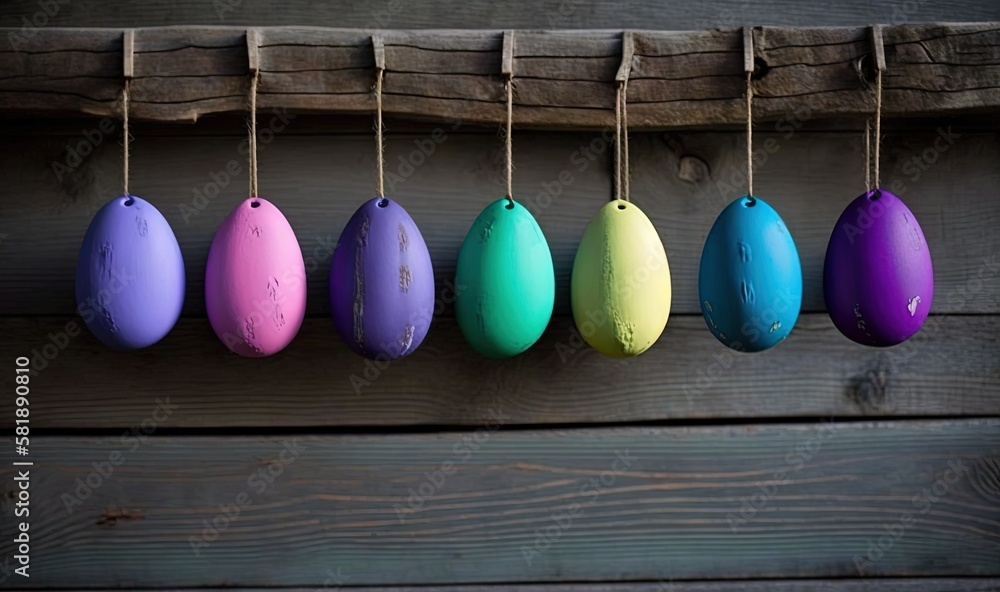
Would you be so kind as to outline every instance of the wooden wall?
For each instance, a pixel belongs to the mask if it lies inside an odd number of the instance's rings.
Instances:
[[[757,171],[758,192],[778,208],[798,241],[806,277],[804,314],[788,342],[763,355],[732,355],[711,337],[697,311],[694,289],[699,251],[714,215],[729,198],[716,185],[740,165],[741,134],[723,131],[632,135],[633,198],[652,218],[670,255],[676,298],[667,332],[650,352],[629,362],[606,359],[581,344],[568,316],[568,274],[576,244],[589,217],[609,197],[610,179],[603,155],[581,171],[573,156],[598,134],[522,132],[515,142],[515,193],[534,210],[553,250],[558,277],[557,315],[541,342],[517,360],[480,359],[465,345],[450,315],[456,249],[476,211],[503,191],[494,130],[449,129],[446,140],[390,192],[408,207],[429,242],[439,282],[440,309],[428,341],[413,357],[379,368],[353,355],[337,338],[329,320],[324,287],[331,246],[355,206],[373,193],[374,146],[365,122],[298,117],[261,152],[261,187],[289,216],[311,269],[308,320],[290,349],[266,361],[237,358],[216,340],[203,314],[204,259],[216,224],[245,193],[245,172],[191,215],[194,197],[234,160],[245,171],[238,149],[243,124],[236,118],[217,118],[192,127],[138,126],[135,130],[132,191],[156,203],[173,225],[185,256],[190,281],[183,320],[163,342],[139,353],[117,354],[100,347],[73,315],[72,279],[77,247],[91,215],[117,189],[120,148],[112,138],[60,181],[51,168],[96,122],[10,122],[0,181],[7,191],[0,207],[4,326],[3,359],[39,353],[31,407],[33,428],[45,430],[34,447],[39,518],[33,522],[36,586],[271,586],[319,586],[337,568],[354,585],[859,576],[855,561],[905,511],[919,511],[914,498],[944,476],[951,460],[971,467],[864,576],[988,576],[1000,573],[1000,422],[1000,387],[996,186],[1000,185],[1000,133],[973,121],[895,124],[886,136],[886,185],[899,181],[933,248],[938,296],[926,328],[907,346],[873,351],[843,339],[823,313],[820,274],[829,227],[862,183],[860,131],[842,123],[785,134],[762,128],[780,146]],[[244,490],[254,502],[196,556],[190,541]],[[387,160],[399,164],[434,128],[393,121]],[[917,179],[907,164],[934,144],[940,126],[956,138]],[[93,492],[77,484],[117,450],[126,459]],[[260,492],[246,481],[256,470],[274,465],[283,473]],[[304,452],[287,466],[278,460],[285,442],[299,439]],[[598,494],[580,494],[581,486],[602,475],[615,481]],[[564,169],[575,177],[552,200],[543,196]],[[636,461],[620,474],[605,474],[626,450]],[[703,162],[702,178],[688,178],[684,159]],[[0,418],[12,427],[12,400],[0,398]],[[563,528],[557,520],[576,503],[582,508]],[[433,473],[448,461],[456,464],[443,480]],[[51,361],[41,353],[51,343],[61,348]],[[770,490],[776,470],[790,475]],[[523,550],[549,548],[536,559]]]
[[[994,116],[886,121],[882,183],[904,198],[921,223],[934,257],[936,294],[929,322],[909,343],[880,351],[856,345],[839,334],[824,312],[821,279],[824,250],[834,221],[863,185],[860,120],[805,121],[799,130],[762,122],[754,138],[777,146],[755,170],[755,191],[781,212],[799,247],[805,276],[804,312],[788,341],[757,356],[730,353],[706,329],[696,303],[697,259],[713,218],[742,188],[744,135],[728,128],[631,134],[632,198],[652,219],[669,254],[675,301],[666,331],[650,352],[628,361],[605,359],[582,343],[569,315],[568,280],[575,249],[589,218],[611,195],[608,149],[594,132],[514,130],[515,195],[537,216],[557,264],[556,315],[542,340],[523,356],[502,362],[479,358],[464,342],[452,317],[454,261],[465,232],[480,208],[503,193],[500,139],[495,128],[389,120],[387,187],[421,227],[434,261],[439,305],[428,339],[414,356],[383,366],[364,361],[339,342],[329,317],[326,288],[332,246],[356,206],[374,194],[374,145],[369,118],[298,115],[261,147],[261,193],[281,208],[297,233],[310,274],[307,322],[289,349],[267,360],[238,359],[216,339],[204,315],[203,278],[207,250],[218,222],[246,195],[245,123],[237,116],[208,116],[194,125],[135,123],[131,191],[155,204],[172,224],[186,259],[188,288],[182,320],[162,343],[137,353],[115,353],[100,346],[74,313],[73,282],[77,250],[91,216],[120,189],[119,123],[108,119],[0,119],[0,359],[11,365],[1,373],[0,422],[7,432],[0,459],[0,586],[19,588],[246,588],[563,592],[894,591],[988,591],[1000,588],[1000,237],[1000,121]],[[854,25],[908,20],[1000,21],[1000,7],[984,2],[842,3],[644,2],[435,3],[175,2],[165,7],[79,0],[61,4],[47,26],[148,26],[178,24],[366,26],[372,14],[390,13],[388,27],[695,28],[749,24]],[[10,574],[14,567],[13,359],[32,357],[31,579]],[[0,26],[17,26],[38,4],[17,0],[0,4]],[[444,134],[428,156],[413,153]],[[78,164],[68,151],[89,151]]]
[[[135,27],[181,25],[253,25],[266,26],[300,25],[353,28],[551,29],[613,29],[694,30],[750,24],[778,26],[863,26],[875,23],[896,24],[927,22],[971,22],[1000,20],[1000,5],[985,0],[925,0],[893,1],[843,0],[836,3],[793,0],[713,0],[709,2],[690,2],[682,0],[516,0],[504,2],[436,2],[428,0],[336,0],[325,2],[309,0],[211,0],[176,0],[156,4],[134,0],[53,0],[59,7],[43,26],[66,27]],[[7,0],[0,4],[0,27],[22,26],[24,16],[30,19],[42,8],[37,0]]]

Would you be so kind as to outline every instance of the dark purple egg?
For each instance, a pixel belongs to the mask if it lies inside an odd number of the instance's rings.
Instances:
[[[375,198],[363,204],[355,213],[342,232],[334,253],[330,276],[330,303],[335,326],[342,339],[356,352],[372,359],[396,359],[412,353],[423,340],[429,328],[435,305],[433,268],[426,244],[414,221],[400,205],[388,198]]]
[[[880,347],[894,345],[906,340],[918,331],[927,317],[933,298],[933,273],[931,257],[923,232],[913,214],[899,198],[884,190],[875,190],[859,196],[848,206],[839,219],[831,236],[826,255],[824,271],[824,292],[827,309],[834,323],[843,334],[858,343]]]

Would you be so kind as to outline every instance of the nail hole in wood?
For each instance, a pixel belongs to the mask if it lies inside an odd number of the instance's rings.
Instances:
[[[770,71],[770,67],[764,59],[760,57],[754,57],[754,70],[751,76],[751,80],[760,80]]]

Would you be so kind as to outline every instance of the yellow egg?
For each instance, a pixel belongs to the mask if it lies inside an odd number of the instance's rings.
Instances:
[[[668,321],[672,292],[667,257],[655,228],[643,212],[631,202],[616,200],[602,207],[588,224],[576,253],[571,277],[571,300],[574,319],[581,336],[596,350],[611,357],[627,357],[642,354],[658,339]]]

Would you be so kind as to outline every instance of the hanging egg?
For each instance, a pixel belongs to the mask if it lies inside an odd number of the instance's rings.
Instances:
[[[587,225],[576,254],[571,276],[571,301],[574,320],[581,335],[595,350],[612,357],[636,356],[644,352],[659,338],[668,320],[672,293],[667,257],[655,228],[642,211],[631,202],[616,200],[604,205]]]
[[[113,199],[101,208],[91,222],[81,246],[77,265],[76,296],[78,310],[89,330],[104,344],[115,349],[130,350],[146,347],[159,341],[171,330],[181,313],[185,292],[184,262],[176,239],[168,222],[156,208],[141,198],[126,195]]]
[[[720,213],[707,237],[700,262],[699,279],[699,298],[702,311],[709,328],[719,341],[737,351],[757,352],[771,348],[787,337],[797,321],[802,301],[802,276],[800,260],[793,238],[778,213],[763,200],[744,196],[732,202]]]
[[[231,351],[246,357],[263,357],[279,352],[289,344],[298,332],[304,317],[306,304],[306,275],[300,247],[291,226],[276,206],[261,198],[250,198],[238,204],[219,226],[210,248],[206,269],[205,293],[208,318],[217,335]]]
[[[930,253],[920,226],[910,210],[898,197],[885,190],[875,190],[859,196],[845,209],[835,226],[827,248],[824,271],[824,290],[826,306],[835,325],[843,334],[858,343],[876,346],[891,346],[906,340],[919,330],[928,315],[933,299],[933,271]]]
[[[535,219],[525,207],[505,197],[488,205],[474,221],[459,251],[455,281],[456,289],[455,303],[457,322],[466,340],[476,351],[489,358],[503,358],[517,355],[525,351],[541,337],[552,315],[555,293],[554,267],[546,239]]]
[[[435,306],[433,268],[428,250],[420,231],[405,209],[392,200],[382,197],[367,201],[357,210],[341,233],[333,258],[329,281],[331,309],[335,326],[342,339],[358,354],[374,359],[397,359],[412,353],[420,344],[428,332]]]

